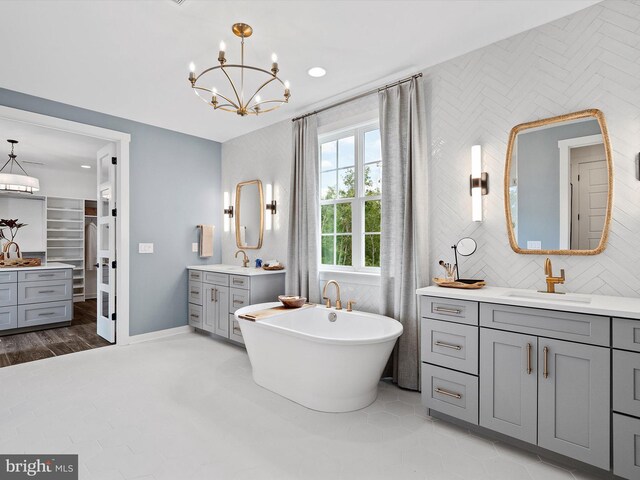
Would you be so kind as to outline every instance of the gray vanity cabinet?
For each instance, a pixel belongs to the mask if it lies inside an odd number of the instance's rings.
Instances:
[[[538,339],[534,336],[482,328],[480,336],[480,376],[481,382],[480,425],[490,429],[533,444],[537,442],[538,403],[537,398],[538,371],[536,367],[537,347]]]
[[[203,309],[203,322],[202,329],[221,336],[228,337],[228,308],[229,288],[225,286],[217,285],[204,284]]]
[[[604,469],[610,469],[610,414],[611,410],[610,395],[610,349],[558,340],[540,338],[538,342],[538,445],[542,447]]]

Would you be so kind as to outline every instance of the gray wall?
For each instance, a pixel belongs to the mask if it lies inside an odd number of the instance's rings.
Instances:
[[[130,334],[135,335],[179,326],[187,324],[187,279],[185,267],[192,264],[219,263],[221,258],[220,240],[222,201],[220,185],[221,165],[221,147],[219,143],[140,123],[0,88],[0,105],[20,109],[131,134],[130,155],[130,250],[130,282],[131,286],[130,311]],[[201,260],[191,252],[191,243],[197,241],[196,224],[216,224],[214,258]],[[138,253],[138,242],[154,242],[156,253],[143,255]]]
[[[558,141],[602,133],[596,119],[583,122],[563,125],[518,134],[517,163],[518,187],[518,243],[521,248],[527,248],[527,241],[542,241],[542,249],[559,249],[560,224],[559,208],[560,204],[559,185],[559,154]]]

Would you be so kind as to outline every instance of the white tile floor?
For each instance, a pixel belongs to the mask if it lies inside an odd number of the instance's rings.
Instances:
[[[0,453],[79,453],[81,479],[207,480],[212,479],[406,479],[579,480],[596,477],[543,462],[537,456],[472,435],[462,429],[428,418],[418,395],[381,382],[379,399],[365,410],[343,414],[328,414],[311,411],[253,384],[249,362],[245,350],[198,334],[184,334],[172,338],[124,347],[108,347],[0,369]]]

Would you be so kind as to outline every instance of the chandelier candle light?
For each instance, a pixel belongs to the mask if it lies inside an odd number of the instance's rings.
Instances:
[[[219,109],[230,112],[234,112],[241,116],[256,115],[274,110],[288,102],[291,95],[289,82],[281,80],[277,75],[279,71],[277,55],[274,53],[271,58],[272,62],[270,71],[265,69],[244,64],[244,40],[252,35],[253,31],[249,25],[242,23],[237,23],[232,26],[232,30],[235,35],[241,38],[241,64],[228,64],[225,56],[226,46],[224,42],[220,42],[218,58],[219,65],[208,68],[196,75],[195,63],[191,62],[190,67],[189,81],[196,94],[215,109]],[[233,94],[221,94],[215,87],[207,88],[197,83],[213,70],[219,70],[223,73],[231,87]],[[268,76],[251,95],[245,95],[245,73],[251,71]],[[284,89],[284,93],[281,98],[269,99],[262,99],[259,94],[266,87],[274,81],[279,82]],[[230,72],[239,70],[240,80],[239,89],[231,77]]]
[[[9,160],[0,169],[0,191],[6,191],[26,193],[32,193],[39,190],[39,181],[37,178],[29,176],[17,160],[17,156],[14,152],[14,148],[18,141],[9,139],[6,141],[11,144],[11,151],[9,154]],[[17,166],[23,173],[13,173],[14,166]]]

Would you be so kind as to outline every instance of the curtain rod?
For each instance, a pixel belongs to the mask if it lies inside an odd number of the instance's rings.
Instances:
[[[311,116],[342,105],[381,91],[407,82],[415,78],[423,77],[423,73],[418,73],[408,77],[404,78],[395,82],[362,93],[340,101],[307,113],[299,116],[292,119],[294,121]]]

